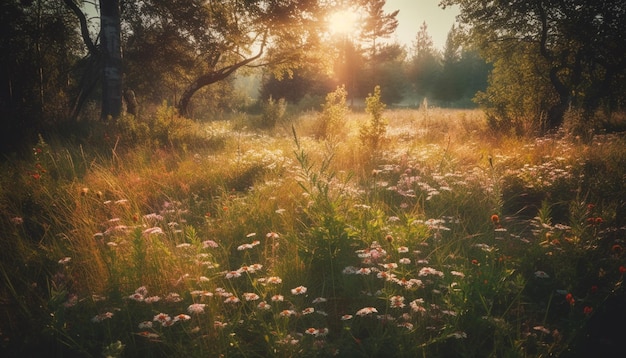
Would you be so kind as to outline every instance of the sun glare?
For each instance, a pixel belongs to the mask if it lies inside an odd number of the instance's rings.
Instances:
[[[348,35],[357,31],[358,23],[358,16],[355,11],[347,10],[340,10],[331,14],[328,18],[328,25],[329,29],[332,34],[343,35]]]

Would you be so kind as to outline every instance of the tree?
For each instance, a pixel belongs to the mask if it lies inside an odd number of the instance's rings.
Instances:
[[[63,0],[67,7],[75,14],[79,21],[82,37],[90,58],[86,67],[78,96],[74,108],[73,118],[77,116],[85,100],[92,90],[98,80],[101,80],[102,88],[101,118],[116,118],[120,116],[122,109],[122,77],[123,71],[122,67],[121,38],[121,13],[119,0],[99,0],[100,15],[99,20],[100,26],[99,37],[101,41],[100,45],[92,39],[89,30],[89,25],[86,15],[75,0]],[[101,71],[99,76],[94,76],[92,71]]]
[[[514,0],[505,2],[485,0],[442,0],[442,6],[460,5],[459,21],[466,26],[468,39],[477,46],[490,62],[494,62],[512,54],[523,55],[525,51],[532,51],[540,57],[546,69],[538,75],[549,79],[556,100],[547,106],[547,127],[553,129],[562,124],[565,111],[570,106],[583,108],[588,114],[594,111],[604,102],[608,109],[617,108],[624,98],[620,91],[624,86],[620,84],[626,71],[626,48],[624,44],[626,29],[626,8],[621,0],[598,1],[594,0]]]
[[[408,66],[408,77],[412,86],[412,93],[417,96],[417,100],[420,101],[424,98],[432,95],[436,85],[438,83],[442,70],[441,57],[437,50],[434,48],[432,38],[428,32],[428,26],[426,22],[423,22],[417,34],[413,43],[413,55]]]
[[[45,126],[53,125],[65,119],[68,100],[69,86],[73,81],[72,65],[79,57],[79,48],[75,45],[78,35],[67,11],[63,5],[54,0],[25,1],[12,0],[0,2],[0,80],[0,150],[13,150],[33,139],[33,134],[43,130]]]
[[[93,66],[103,69],[103,115],[115,115],[121,107],[122,79],[122,69],[146,72],[145,67],[158,71],[152,75],[162,79],[169,77],[177,88],[181,87],[181,95],[177,97],[176,106],[182,115],[188,114],[191,100],[195,93],[205,87],[227,78],[244,66],[267,66],[277,73],[287,71],[302,60],[305,48],[313,46],[318,39],[315,34],[317,28],[315,24],[319,8],[317,0],[255,0],[245,1],[229,0],[221,1],[175,0],[170,1],[148,0],[137,2],[123,2],[121,10],[119,0],[100,0],[100,45],[92,40],[87,29],[87,22],[84,14],[74,0],[64,0],[68,7],[73,10],[80,20],[84,41],[94,59]],[[129,45],[129,59],[137,60],[137,64],[123,60],[118,55],[118,49]],[[126,73],[126,77],[138,86],[150,77]],[[160,59],[162,53],[167,54],[173,65]],[[156,55],[148,58],[144,55],[151,52]],[[93,81],[85,81],[87,90]],[[160,66],[153,66],[156,61]]]
[[[365,43],[369,43],[369,64],[371,68],[371,77],[376,85],[379,81],[379,75],[376,70],[384,59],[378,56],[377,40],[391,36],[395,31],[398,25],[397,16],[400,10],[396,10],[390,13],[385,13],[383,9],[387,0],[361,0],[361,6],[363,6],[365,11],[365,17],[360,36]]]
[[[396,18],[400,10],[396,10],[390,13],[385,13],[383,9],[386,3],[386,0],[362,0],[362,5],[365,9],[366,16],[364,22],[361,32],[361,38],[367,42],[371,42],[370,49],[371,53],[370,55],[372,59],[376,56],[377,48],[377,40],[381,38],[387,38],[394,33],[398,25],[398,21]]]

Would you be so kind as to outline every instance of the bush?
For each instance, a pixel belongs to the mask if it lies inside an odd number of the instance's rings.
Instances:
[[[322,106],[323,111],[318,118],[315,134],[316,138],[331,139],[337,136],[340,131],[340,128],[348,113],[348,108],[346,104],[347,91],[343,85],[334,91],[327,94],[325,103]]]
[[[382,115],[387,105],[381,102],[381,93],[380,86],[376,86],[373,94],[369,94],[366,100],[366,111],[370,116],[370,122],[365,124],[360,128],[360,138],[363,145],[374,151],[378,149],[384,136],[385,136],[387,125],[387,120]]]

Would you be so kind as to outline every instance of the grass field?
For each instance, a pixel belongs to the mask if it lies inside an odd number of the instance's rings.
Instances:
[[[329,126],[321,126],[317,111],[285,116],[271,130],[258,125],[258,119],[238,113],[228,120],[203,123],[185,121],[163,108],[152,122],[121,121],[92,134],[89,146],[42,136],[27,158],[7,157],[2,163],[0,182],[1,283],[0,288],[0,346],[6,356],[127,357],[546,357],[619,356],[625,354],[626,296],[622,282],[626,269],[626,138],[618,133],[579,138],[564,132],[536,138],[515,137],[491,132],[481,111],[432,109],[384,111],[385,124],[374,145],[364,137],[362,128],[370,119],[367,113],[351,112]]]

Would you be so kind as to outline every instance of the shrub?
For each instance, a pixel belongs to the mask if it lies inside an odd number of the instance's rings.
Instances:
[[[387,125],[387,120],[382,116],[386,106],[385,104],[381,102],[381,93],[380,86],[376,86],[373,94],[369,94],[366,100],[366,111],[370,116],[370,121],[362,126],[360,129],[360,138],[363,145],[374,151],[378,149],[384,136],[385,136]]]
[[[316,133],[315,134],[317,138],[332,139],[338,135],[340,128],[348,113],[348,108],[346,104],[347,91],[346,91],[344,86],[340,86],[334,91],[327,94],[325,103],[322,106],[323,111],[319,117],[318,117]]]
[[[263,104],[262,108],[263,112],[261,118],[261,126],[265,128],[274,128],[277,123],[278,122],[283,119],[286,111],[286,103],[284,98],[278,99],[280,100],[275,100],[270,96],[266,103]]]

